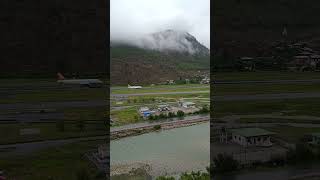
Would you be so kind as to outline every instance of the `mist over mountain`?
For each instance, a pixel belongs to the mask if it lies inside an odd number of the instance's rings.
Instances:
[[[123,45],[125,44],[134,46],[145,49],[159,51],[159,52],[168,53],[176,52],[185,53],[192,55],[208,56],[210,53],[209,49],[197,41],[197,39],[186,31],[168,29],[168,30],[158,32],[144,35],[144,36],[132,38],[128,41],[122,40],[114,40],[111,42],[111,46]]]
[[[183,31],[168,30],[150,34],[134,39],[132,38],[126,41],[111,41],[111,47],[110,51],[111,57],[111,84],[146,84],[163,82],[169,79],[178,80],[176,79],[190,78],[199,73],[207,72],[209,71],[210,63],[209,49],[204,46],[200,43],[190,34]]]

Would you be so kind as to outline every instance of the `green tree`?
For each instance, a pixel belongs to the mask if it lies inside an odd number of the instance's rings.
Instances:
[[[154,116],[153,115],[149,115],[148,118],[150,120],[154,120]]]
[[[159,119],[163,119],[167,118],[167,115],[162,113],[159,115]]]
[[[177,110],[177,115],[178,117],[182,117],[186,114],[182,111],[180,110],[178,112]]]
[[[234,159],[233,158],[231,155],[223,154],[219,153],[214,159],[215,168],[212,170],[215,172],[219,172],[223,173],[224,172],[228,172],[233,171],[237,169],[239,165],[238,161]]]
[[[169,118],[172,118],[176,116],[173,112],[169,112],[168,115]]]
[[[158,115],[154,115],[154,120],[158,120],[159,118],[159,116]]]
[[[208,173],[199,171],[195,172],[192,171],[191,173],[183,173],[180,178],[180,180],[210,180],[210,174]]]
[[[209,107],[208,109],[207,105],[206,105],[202,107],[200,111],[200,113],[204,114],[209,112]]]
[[[156,180],[175,180],[175,178],[173,177],[159,176],[161,177],[157,177]]]

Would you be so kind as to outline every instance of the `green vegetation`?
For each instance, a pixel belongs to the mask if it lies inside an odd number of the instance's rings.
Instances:
[[[120,45],[116,46],[113,46],[110,50],[111,59],[112,63],[116,63],[121,59],[128,59],[135,58],[139,57],[139,61],[146,63],[150,63],[157,64],[167,67],[168,65],[172,65],[169,67],[175,67],[179,70],[196,70],[203,69],[207,70],[210,68],[208,68],[210,64],[210,57],[208,56],[192,56],[181,54],[166,54],[156,51],[143,49],[127,45]],[[165,59],[165,61],[162,60]]]
[[[0,139],[0,144],[5,144],[23,142],[37,141],[55,139],[61,139],[79,137],[95,136],[100,135],[105,135],[107,128],[103,122],[85,122],[85,128],[83,127],[80,128],[78,122],[74,121],[57,121],[56,123],[52,122],[53,123],[21,123],[3,124],[5,123],[0,124],[0,137],[6,137]],[[29,135],[20,135],[20,130],[25,128],[39,130],[40,132],[39,134]]]
[[[287,153],[287,157],[286,157],[288,162],[293,164],[298,163],[304,163],[312,161],[317,157],[317,153],[315,151],[314,153],[312,149],[308,144],[302,143],[297,143],[294,149],[292,147]]]
[[[180,87],[174,88],[175,85],[172,85],[172,87],[162,88],[155,88],[157,87],[152,88],[134,89],[120,89],[112,90],[111,94],[127,94],[144,93],[153,93],[160,92],[158,93],[167,92],[183,92],[200,91],[209,91],[210,89],[210,87],[208,86],[202,86],[196,87],[198,88]],[[196,85],[198,86],[198,84]]]
[[[161,129],[161,125],[155,125],[154,128],[156,130],[160,130]]]
[[[45,180],[49,179],[56,180],[64,179],[73,180],[79,180],[78,177],[81,174],[88,174],[89,180],[105,180],[105,173],[98,172],[97,168],[87,159],[84,156],[85,153],[92,149],[96,149],[99,144],[105,143],[104,139],[97,141],[89,141],[70,144],[57,147],[51,147],[47,149],[43,150],[39,152],[26,155],[7,156],[5,152],[1,152],[0,165],[4,171],[8,174],[8,179],[38,180]],[[81,172],[84,168],[86,172]]]
[[[69,90],[71,89],[63,90],[38,90],[36,89],[32,91],[22,92],[17,93],[14,97],[10,98],[4,98],[0,99],[0,103],[17,103],[22,102],[27,103],[46,102],[67,101],[86,100],[90,99],[91,100],[100,100],[105,99],[106,95],[104,90],[102,89],[104,88],[81,88],[79,89],[75,89]]]
[[[310,115],[319,116],[320,114],[317,108],[320,104],[319,98],[304,98],[306,99],[275,100],[251,101],[243,101],[223,102],[215,102],[214,106],[214,110],[216,117],[219,117],[227,115],[244,114],[258,114],[280,112],[287,112],[286,115]]]
[[[210,173],[209,168],[207,168],[207,172],[198,171],[196,172],[193,171],[189,173],[187,172],[181,174],[178,180],[210,180]],[[171,176],[160,176],[155,179],[157,180],[175,180],[177,179]]]
[[[284,125],[280,125],[282,126],[278,126],[270,127],[266,128],[266,129],[271,131],[277,133],[276,136],[289,142],[296,143],[300,141],[304,136],[304,135],[312,133],[320,132],[320,128],[318,127],[295,127]]]
[[[64,119],[67,120],[79,120],[92,121],[90,120],[97,121],[102,121],[106,119],[106,111],[107,111],[105,106],[100,106],[102,107],[94,107],[76,108],[66,108],[61,111],[63,111]]]
[[[277,84],[258,84],[260,85],[254,84],[218,84],[214,86],[214,95],[230,95],[255,94],[286,93],[291,93],[312,92],[319,92],[320,90],[320,84],[302,84],[281,83]]]
[[[218,154],[214,159],[213,161],[215,166],[213,167],[213,171],[216,173],[222,173],[234,171],[238,169],[239,163],[239,162],[234,159],[232,155],[224,154]]]
[[[183,111],[179,110],[178,112],[177,110],[177,117],[181,117],[180,118],[185,116],[185,113]]]
[[[131,107],[126,109],[120,110],[111,111],[110,114],[115,120],[116,118],[116,124],[121,125],[126,124],[139,122],[142,119],[138,118],[133,118],[136,117],[140,117],[138,113],[137,108],[133,107]]]

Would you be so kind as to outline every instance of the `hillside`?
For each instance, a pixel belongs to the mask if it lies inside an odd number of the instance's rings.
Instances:
[[[159,83],[170,79],[189,78],[202,72],[208,72],[210,64],[209,59],[209,50],[202,45],[191,35],[185,36],[191,40],[186,41],[180,38],[177,42],[176,36],[171,38],[172,32],[169,32],[169,36],[165,37],[160,37],[167,34],[151,34],[156,39],[148,39],[148,41],[142,40],[143,44],[132,45],[121,43],[111,43],[110,55],[111,57],[111,84],[125,84],[130,83],[132,84],[137,83],[142,84]],[[164,44],[169,41],[177,46],[168,46],[166,47],[158,44]],[[185,46],[188,42],[190,46]],[[164,47],[161,49],[157,47]],[[192,54],[190,51],[191,48]]]
[[[228,64],[232,59],[243,56],[269,56],[271,47],[280,42],[286,41],[291,43],[296,42],[309,42],[314,50],[319,50],[320,24],[317,17],[320,15],[320,2],[316,0],[310,0],[306,1],[300,0],[270,0],[266,1],[246,0],[217,0],[213,2],[214,10],[212,11],[213,15],[213,26],[214,47],[213,51],[216,56],[214,66],[220,63],[224,63]],[[287,31],[287,36],[285,37],[281,35],[285,27]]]

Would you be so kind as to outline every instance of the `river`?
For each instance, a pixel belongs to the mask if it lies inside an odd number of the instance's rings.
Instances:
[[[210,129],[209,122],[192,126],[173,129],[145,134],[137,136],[129,137],[117,140],[111,141],[110,148],[110,159],[111,165],[128,164],[137,162],[148,163],[151,167],[151,175],[156,176],[168,174],[169,175],[175,175],[187,171],[205,170],[206,167],[209,166],[210,160]]]

